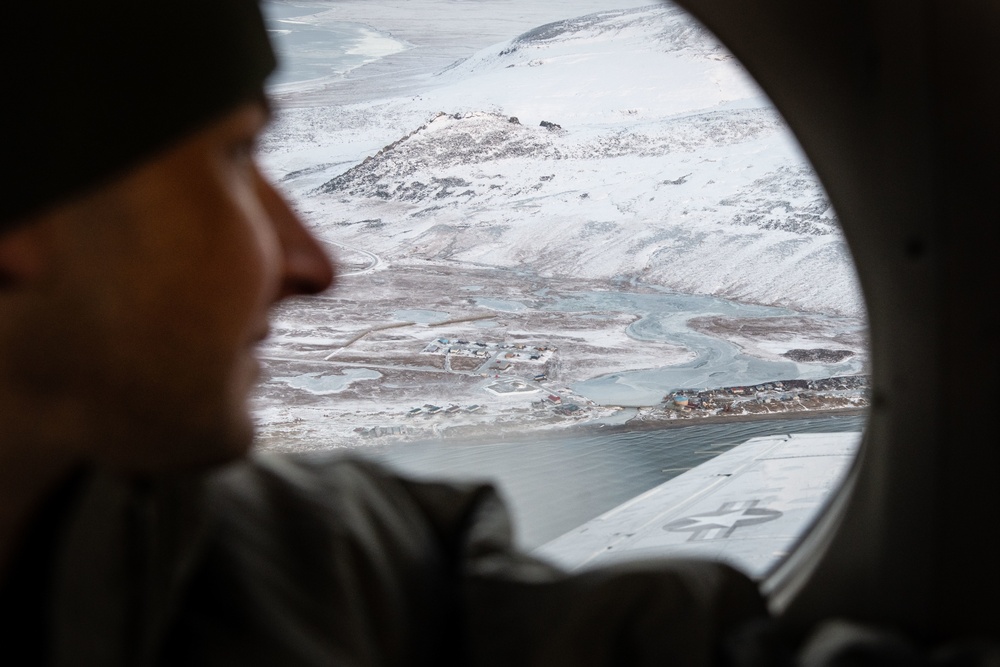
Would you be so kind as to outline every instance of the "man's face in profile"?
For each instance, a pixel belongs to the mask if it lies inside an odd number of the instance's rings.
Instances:
[[[253,435],[246,399],[259,371],[254,348],[267,334],[268,309],[283,297],[320,291],[330,286],[334,270],[318,244],[258,170],[253,153],[255,140],[268,118],[262,103],[243,105],[101,189],[59,208],[21,233],[33,236],[38,259],[30,292],[24,295],[13,353],[23,390],[55,407],[66,433],[78,435],[74,454],[133,471],[168,469],[225,460],[246,453]]]

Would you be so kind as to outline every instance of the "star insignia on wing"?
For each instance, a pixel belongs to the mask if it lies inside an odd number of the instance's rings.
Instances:
[[[773,521],[782,516],[782,512],[768,508],[758,507],[760,500],[724,502],[718,511],[704,512],[673,521],[663,526],[664,530],[671,532],[690,532],[691,534],[687,541],[702,541],[728,538],[739,528]]]

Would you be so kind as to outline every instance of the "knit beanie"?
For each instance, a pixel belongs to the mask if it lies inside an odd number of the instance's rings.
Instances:
[[[244,103],[262,95],[264,81],[276,64],[256,0],[20,0],[5,8],[5,36],[0,42],[0,69],[6,100],[0,107],[0,159],[4,164],[0,216],[0,234],[26,216],[100,186]]]

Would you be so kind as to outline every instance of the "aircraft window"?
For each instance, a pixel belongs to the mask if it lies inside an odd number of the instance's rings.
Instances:
[[[422,475],[496,477],[512,505],[521,543],[533,549],[706,461],[725,461],[699,480],[717,486],[751,470],[754,492],[642,521],[656,539],[615,550],[698,549],[714,554],[724,541],[747,535],[758,571],[789,546],[760,540],[769,522],[793,516],[802,526],[823,495],[834,486],[856,447],[867,404],[867,322],[851,259],[830,203],[782,119],[735,59],[707,31],[676,6],[619,0],[537,3],[520,0],[500,18],[488,3],[414,2],[382,7],[367,0],[264,3],[285,64],[271,83],[277,118],[261,144],[261,162],[340,261],[341,278],[334,292],[287,303],[276,313],[272,337],[263,345],[264,379],[254,398],[259,450],[351,450]],[[609,548],[576,540],[558,557],[590,562],[589,550]],[[713,458],[752,438],[763,438],[734,459]],[[785,487],[789,479],[805,482],[806,497]]]

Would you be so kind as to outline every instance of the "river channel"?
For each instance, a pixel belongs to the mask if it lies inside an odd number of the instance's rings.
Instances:
[[[680,345],[691,351],[694,357],[691,361],[671,366],[609,374],[573,384],[574,391],[599,404],[630,406],[657,405],[666,392],[681,388],[716,388],[726,386],[752,385],[788,379],[817,379],[842,375],[854,375],[864,371],[863,360],[855,356],[840,363],[822,364],[802,364],[789,361],[767,360],[747,355],[730,342],[689,328],[688,323],[694,317],[714,316],[739,319],[789,317],[801,314],[784,308],[746,304],[714,297],[682,294],[664,291],[657,293],[600,292],[578,293],[560,298],[549,308],[569,312],[594,311],[619,311],[639,314],[640,318],[628,327],[627,334],[636,341],[661,341]],[[841,320],[839,326],[854,326],[847,320]],[[825,318],[832,323],[839,318]]]
[[[688,326],[693,318],[717,317],[733,321],[763,320],[779,318],[808,318],[822,328],[850,335],[862,330],[864,323],[858,319],[802,313],[786,308],[743,303],[712,296],[684,294],[647,286],[651,292],[608,291],[552,292],[546,289],[520,299],[500,299],[489,297],[473,297],[478,307],[505,313],[540,311],[571,313],[582,319],[612,313],[627,313],[639,318],[626,328],[626,334],[640,346],[645,342],[664,342],[683,348],[690,353],[690,360],[666,366],[616,372],[575,382],[570,385],[574,392],[597,404],[632,407],[656,406],[670,391],[754,385],[790,379],[817,379],[865,373],[864,355],[852,355],[839,362],[798,363],[787,359],[758,357],[744,353],[736,344]],[[442,320],[455,315],[430,311],[399,311],[422,314],[427,322],[436,317]],[[479,326],[490,327],[495,323],[485,319]],[[480,287],[467,285],[463,290],[470,291]]]

